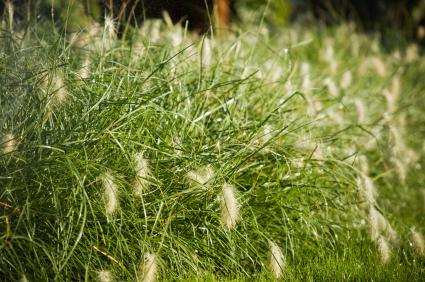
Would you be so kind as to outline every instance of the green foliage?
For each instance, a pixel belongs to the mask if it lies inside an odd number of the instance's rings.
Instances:
[[[356,34],[352,27],[344,26],[331,30],[286,28],[274,36],[256,22],[247,22],[239,33],[224,38],[204,37],[158,21],[147,21],[141,30],[133,30],[132,42],[117,39],[113,28],[96,26],[78,35],[65,36],[56,27],[44,22],[29,27],[23,33],[5,28],[1,31],[0,52],[0,145],[0,274],[8,280],[17,280],[25,276],[29,281],[62,280],[95,280],[100,270],[109,270],[118,282],[141,280],[144,259],[155,254],[160,280],[259,280],[268,281],[273,278],[269,265],[271,240],[279,246],[285,258],[283,274],[289,280],[373,279],[378,280],[419,280],[423,273],[424,259],[414,254],[409,244],[409,228],[414,225],[423,233],[419,196],[424,183],[423,132],[420,126],[425,120],[422,110],[425,85],[418,74],[425,70],[425,63],[413,46],[399,54],[385,54],[376,39]],[[375,207],[398,233],[399,242],[390,242],[393,255],[387,266],[381,262],[377,244],[368,238],[368,210]],[[379,191],[374,199],[366,198],[361,178],[369,178]],[[230,210],[240,213],[235,224],[226,225]],[[224,184],[231,184],[235,198],[223,194]],[[358,160],[364,155],[368,168]]]

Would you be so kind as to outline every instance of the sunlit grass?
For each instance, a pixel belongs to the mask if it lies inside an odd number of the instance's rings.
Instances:
[[[26,277],[29,281],[106,279],[151,281],[154,276],[160,279],[263,280],[285,277],[289,280],[404,279],[419,280],[424,274],[424,262],[409,236],[412,225],[418,233],[424,232],[423,165],[423,96],[425,85],[420,75],[425,69],[423,57],[400,50],[393,53],[383,50],[376,39],[357,34],[349,25],[326,31],[295,27],[273,34],[258,23],[239,29],[224,38],[196,35],[177,26],[168,26],[158,21],[150,21],[126,41],[117,40],[110,22],[107,29],[97,25],[75,36],[65,36],[47,24],[29,27],[25,33],[7,30],[1,31],[0,52],[1,133],[0,178],[1,238],[0,270],[8,281]],[[388,244],[391,253],[379,253],[382,239]]]

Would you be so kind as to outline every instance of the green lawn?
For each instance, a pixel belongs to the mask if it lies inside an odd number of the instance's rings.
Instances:
[[[117,39],[112,29],[98,25],[76,34],[65,34],[48,23],[34,24],[25,29],[0,30],[0,241],[0,277],[5,281],[72,281],[147,281],[157,280],[210,281],[269,281],[273,279],[295,281],[363,280],[378,281],[422,281],[425,276],[424,244],[420,234],[425,232],[425,113],[425,60],[416,44],[403,48],[383,49],[377,36],[361,35],[350,25],[328,28],[294,26],[277,30],[267,27],[255,16],[245,15],[244,24],[234,25],[233,31],[223,36],[202,36],[159,21],[149,21],[138,31],[134,31],[123,40]]]

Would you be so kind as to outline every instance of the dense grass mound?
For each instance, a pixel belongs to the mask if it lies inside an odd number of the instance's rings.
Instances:
[[[356,34],[350,26],[327,32],[293,28],[272,35],[262,26],[240,31],[222,38],[192,34],[179,27],[157,21],[148,22],[128,39],[117,40],[113,21],[107,20],[105,27],[96,25],[79,34],[65,37],[49,25],[29,27],[24,33],[2,30],[0,45],[0,115],[1,133],[0,178],[1,238],[0,272],[6,280],[26,279],[30,281],[61,280],[150,281],[154,279],[268,279],[285,277],[289,279],[418,279],[424,275],[423,218],[424,193],[423,156],[423,107],[425,84],[419,74],[425,72],[425,62],[415,46],[389,54],[380,49],[378,41]]]

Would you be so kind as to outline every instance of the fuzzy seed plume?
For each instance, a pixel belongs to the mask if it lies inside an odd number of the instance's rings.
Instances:
[[[368,217],[369,215],[369,233],[371,240],[375,241],[376,240],[379,238],[380,234],[380,227],[385,224],[381,223],[386,220],[382,218],[384,217],[372,206],[370,206],[369,212]]]
[[[387,112],[389,113],[393,113],[396,109],[396,102],[392,94],[388,89],[384,89],[383,94],[386,99],[387,103]]]
[[[336,85],[331,78],[330,79],[329,77],[324,80],[324,84],[328,89],[330,94],[334,97],[338,97],[339,95],[339,91]]]
[[[391,248],[389,244],[386,239],[382,236],[381,235],[378,239],[377,243],[378,247],[378,251],[380,256],[381,261],[383,264],[387,264],[390,261],[392,253]]]
[[[337,111],[330,111],[329,110],[328,115],[337,125],[342,126],[344,125],[345,121],[344,116],[341,112]]]
[[[386,99],[387,103],[387,110],[390,114],[391,113],[395,112],[397,109],[397,102],[399,98],[401,91],[401,81],[399,76],[395,76],[392,80],[391,82],[390,89],[385,89],[383,93]]]
[[[141,264],[139,276],[141,277],[137,281],[144,282],[152,282],[157,281],[158,271],[159,270],[158,263],[158,259],[156,254],[148,253],[144,255],[143,261]]]
[[[392,54],[393,58],[398,61],[402,60],[401,59],[401,54],[399,49],[396,49]]]
[[[308,105],[307,110],[307,114],[312,117],[316,116],[319,111],[323,110],[323,104],[318,100],[313,97],[310,97],[306,96],[307,104]]]
[[[269,241],[270,254],[269,261],[269,267],[272,274],[276,279],[280,278],[282,276],[285,264],[285,258],[281,249],[275,242],[271,241]]]
[[[187,175],[187,177],[192,185],[201,187],[202,188],[206,188],[206,186],[214,177],[214,171],[212,167],[210,166],[205,166],[199,168],[195,170],[190,171]]]
[[[2,148],[3,154],[8,154],[16,150],[17,142],[13,134],[8,133],[10,134],[5,134],[1,140],[1,142],[0,143]]]
[[[346,89],[351,85],[352,81],[352,75],[351,71],[345,71],[341,79],[341,83],[340,84],[343,89]]]
[[[371,129],[371,131],[375,137],[373,138],[367,137],[362,140],[365,140],[361,142],[365,150],[373,150],[377,145],[382,135],[382,131],[377,127],[375,127]]]
[[[307,155],[311,155],[312,153],[312,157],[317,160],[323,160],[325,156],[325,149],[323,145],[323,144],[315,142],[314,140],[306,139],[305,139],[296,144],[296,148],[301,151],[305,152]]]
[[[108,39],[114,39],[116,36],[116,27],[114,19],[113,20],[112,16],[106,16],[105,19],[104,23],[105,31],[106,35]]]
[[[50,85],[48,80],[47,79],[44,81],[44,85],[46,93],[50,94],[51,98],[49,103],[48,108],[49,111],[53,111],[54,109],[59,107],[64,104],[67,100],[69,95],[67,91],[61,74],[54,74],[51,79],[50,83]]]
[[[328,38],[325,43],[326,47],[325,49],[321,51],[323,60],[327,62],[328,63],[331,74],[335,74],[337,70],[338,66],[338,63],[335,57],[334,45],[334,41],[332,39]]]
[[[368,176],[364,175],[363,175],[358,178],[358,182],[360,193],[362,200],[369,204],[374,204],[376,201],[376,191],[373,180]]]
[[[13,28],[14,9],[14,7],[11,1],[6,1],[5,5],[7,12],[8,17],[9,29],[12,30]]]
[[[210,39],[206,38],[204,38],[204,39],[201,44],[202,44],[202,52],[201,57],[202,55],[202,61],[203,65],[208,66],[210,66],[212,62],[213,53],[212,42]]]
[[[411,228],[409,239],[410,239],[410,243],[416,255],[421,256],[425,256],[425,243],[423,235],[419,232],[414,229],[416,228]]]
[[[233,185],[224,182],[222,189],[221,202],[221,208],[222,222],[225,227],[230,231],[235,225],[239,218],[239,206],[238,201],[236,197],[235,189]]]
[[[107,270],[102,270],[98,272],[97,279],[100,282],[112,282],[113,280],[113,276],[111,272]]]
[[[396,101],[399,97],[401,92],[401,80],[399,76],[395,76],[392,78],[391,85],[391,92],[393,97],[395,97]]]
[[[417,44],[411,44],[407,47],[405,55],[405,60],[407,63],[411,63],[417,60],[419,57],[420,50]]]
[[[367,157],[364,155],[360,155],[358,160],[359,162],[360,169],[362,172],[362,173],[366,175],[369,174],[369,163]]]
[[[396,171],[398,175],[401,182],[404,183],[406,182],[407,172],[408,174],[408,168],[404,160],[400,158],[394,157],[392,157],[391,160],[394,165]]]
[[[334,61],[330,61],[329,64],[330,73],[333,75],[335,75],[337,73],[338,67],[338,61],[336,60],[332,60]]]
[[[116,37],[116,24],[114,20],[111,16],[105,16],[103,29],[97,26],[93,26],[93,30],[89,30],[87,37],[89,44],[89,48],[95,51],[99,51],[103,52],[112,48],[114,44]]]
[[[262,132],[260,130],[258,138],[256,143],[260,143],[257,145],[263,145],[268,142],[272,137],[273,139],[274,131],[275,131],[272,125],[268,124],[264,125]]]
[[[392,144],[391,149],[391,160],[395,167],[396,171],[399,176],[400,180],[404,183],[406,179],[408,172],[410,166],[416,162],[419,158],[415,151],[411,150],[408,146],[406,142],[405,136],[407,136],[406,129],[406,116],[403,114],[399,114],[396,118],[392,120],[389,127]]]
[[[88,57],[86,57],[82,65],[79,73],[81,78],[84,79],[85,79],[89,78],[90,74],[90,61]]]
[[[107,216],[110,216],[115,212],[119,205],[118,192],[118,188],[116,184],[114,183],[115,179],[113,175],[109,172],[108,172],[103,175],[100,178],[103,186],[104,192],[105,209]]]
[[[286,93],[291,94],[294,92],[294,87],[292,81],[293,80],[288,79],[285,83],[285,89]],[[425,145],[424,146],[425,148]]]
[[[358,117],[358,123],[361,124],[365,123],[367,114],[367,110],[362,100],[360,99],[356,99],[354,102],[354,103]]]
[[[386,73],[386,68],[385,64],[381,58],[377,57],[372,57],[370,61],[372,66],[375,71],[379,76],[384,77]]]
[[[371,205],[369,209],[369,233],[371,240],[375,241],[379,239],[380,235],[385,234],[392,242],[396,242],[398,238],[397,232],[395,231],[385,217],[372,205]]]
[[[145,159],[142,153],[139,153],[134,156],[134,161],[136,176],[135,185],[134,183],[134,188],[136,195],[141,196],[149,187],[149,181],[147,180],[150,175],[149,162],[147,159]]]
[[[375,201],[376,195],[376,191],[373,180],[369,177],[367,176],[363,176],[364,192],[365,199],[370,203],[374,203]]]
[[[137,42],[132,46],[131,61],[133,63],[137,63],[143,56],[146,52],[146,49],[143,43],[141,42]]]
[[[399,240],[398,233],[393,229],[391,225],[387,222],[388,223],[386,231],[386,236],[387,236],[389,241],[393,244],[397,244]]]
[[[333,47],[333,43],[331,39],[328,38],[326,41],[326,49],[323,50],[323,57],[325,61],[330,62],[334,60],[335,59],[334,56],[335,52]]]
[[[160,28],[161,26],[161,22],[160,20],[157,20],[150,22],[150,24],[144,24],[141,30],[140,29],[142,36],[147,36],[149,37],[149,41],[154,43],[158,41],[161,37],[161,32]]]
[[[270,82],[274,82],[279,80],[282,77],[283,73],[283,68],[279,66],[273,65],[271,65],[268,71],[269,71],[270,76],[269,79]]]
[[[174,27],[168,32],[168,36],[170,40],[173,47],[177,47],[180,46],[183,41],[183,36],[182,34],[183,32],[180,26],[179,27],[178,25]]]
[[[390,136],[392,140],[391,140],[393,144],[392,152],[391,152],[393,156],[398,156],[404,154],[407,149],[407,147],[404,136],[406,136],[406,127],[405,123],[406,123],[405,115],[401,115],[396,118],[394,122],[394,123],[389,126]]]
[[[95,22],[87,27],[86,30],[73,36],[72,41],[71,41],[73,46],[80,48],[86,48],[93,51],[96,50],[100,50],[102,47],[102,35],[104,31],[104,30],[101,25],[97,22]]]
[[[302,85],[302,90],[306,92],[310,90],[311,88],[310,68],[310,65],[307,63],[305,62],[301,64],[300,73],[300,74],[303,78]]]
[[[57,91],[54,95],[54,98],[53,103],[58,106],[64,104],[67,99],[68,95],[68,92],[67,92],[62,79],[59,77],[57,77],[56,84],[57,85],[58,85]]]

